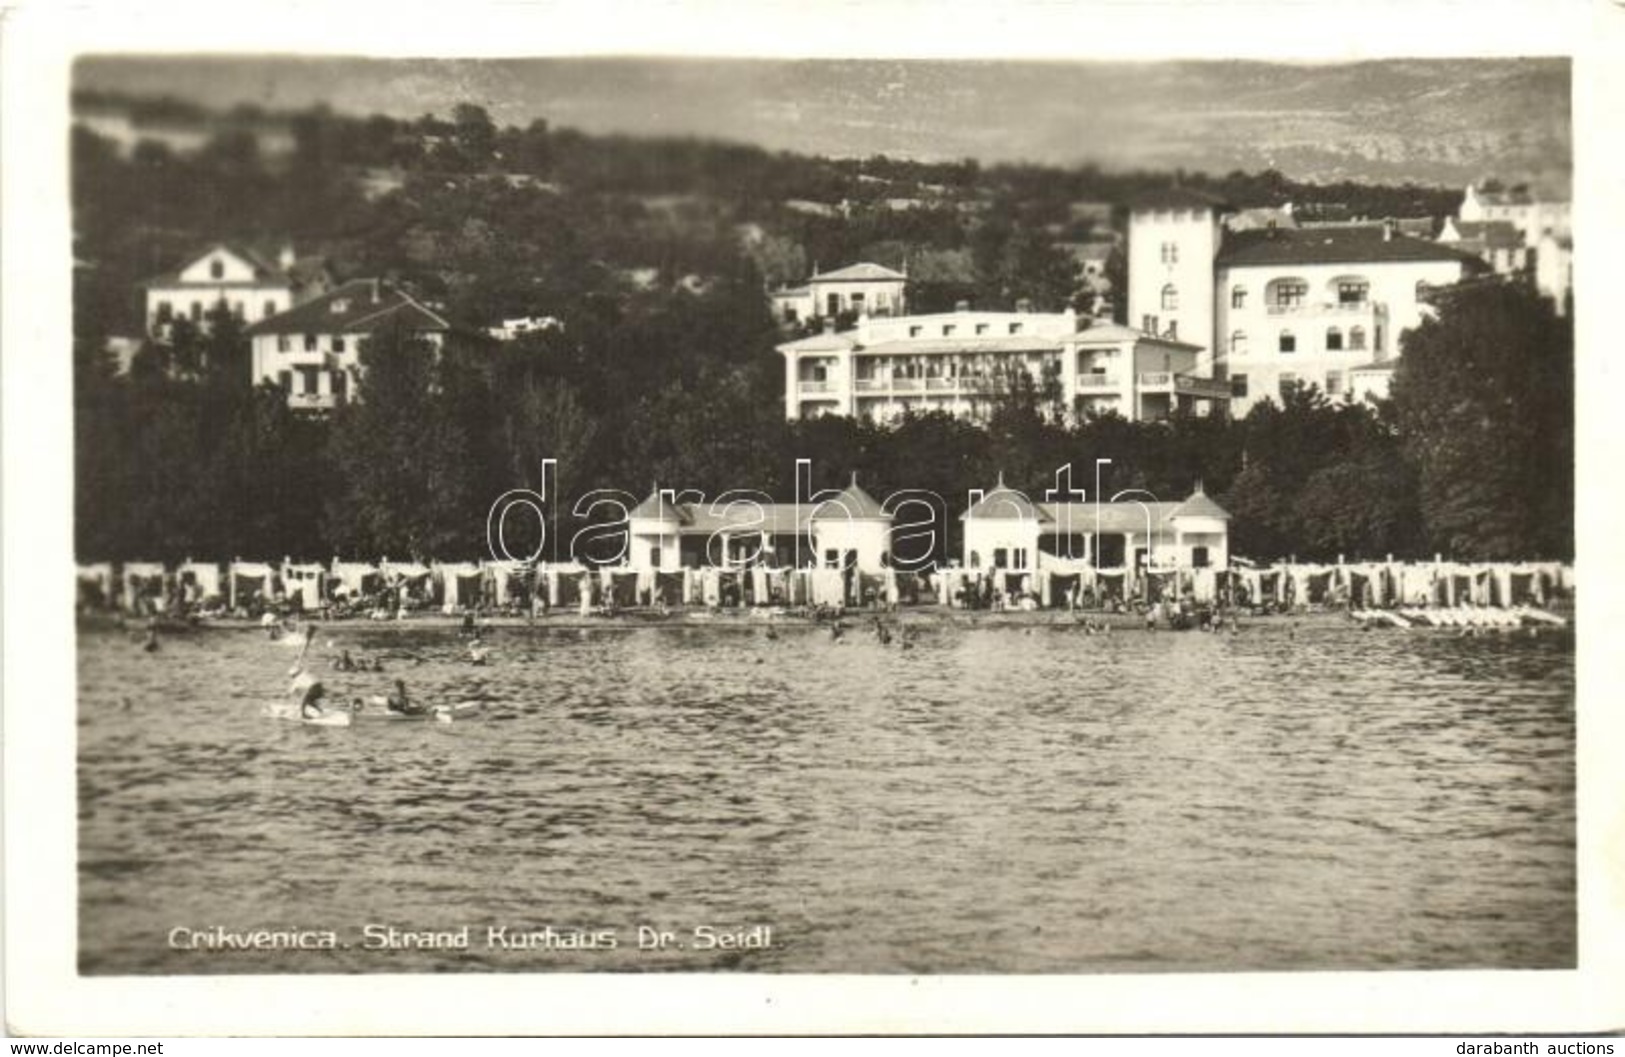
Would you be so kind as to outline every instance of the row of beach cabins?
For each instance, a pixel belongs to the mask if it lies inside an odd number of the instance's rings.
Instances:
[[[417,613],[531,613],[556,607],[587,612],[677,605],[717,607],[798,606],[850,607],[931,604],[968,608],[1020,609],[1059,608],[1115,609],[1167,601],[1281,610],[1312,608],[1376,609],[1544,606],[1573,597],[1573,566],[1561,563],[1374,562],[1321,564],[1283,563],[1266,567],[1166,567],[1096,569],[1087,562],[1048,561],[1036,571],[953,567],[922,572],[828,568],[721,568],[643,569],[501,562],[453,563],[334,561],[325,565],[312,562],[83,563],[77,571],[79,607],[86,612],[111,610],[140,615],[259,617],[269,612],[398,618]]]

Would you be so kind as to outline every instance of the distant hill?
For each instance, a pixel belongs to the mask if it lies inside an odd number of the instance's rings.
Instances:
[[[111,57],[81,60],[75,70],[75,88],[170,95],[220,106],[246,103],[279,109],[326,103],[338,111],[412,117],[470,99],[487,108],[496,122],[523,126],[537,118],[592,133],[694,135],[824,155],[1033,162],[1066,165],[1091,162],[1113,169],[1278,170],[1297,180],[1414,182],[1454,185],[1491,175],[1566,190],[1571,166],[1570,63],[1565,59],[1393,60],[1343,64],[1236,62],[1101,63],[594,59],[501,60],[205,59]]]

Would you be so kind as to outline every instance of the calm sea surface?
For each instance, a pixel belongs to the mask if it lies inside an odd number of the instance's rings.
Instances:
[[[1085,637],[1070,626],[921,626],[908,652],[854,629],[841,644],[810,628],[786,628],[771,642],[752,619],[740,625],[495,631],[490,666],[469,667],[451,630],[323,628],[316,667],[327,668],[327,641],[387,659],[385,674],[322,674],[336,695],[383,693],[398,674],[420,699],[488,698],[478,719],[320,729],[266,716],[296,652],[239,629],[170,637],[150,656],[121,634],[84,632],[79,649],[80,966],[85,973],[695,970],[920,973],[1563,967],[1576,964],[1573,635],[1466,638],[1260,621],[1236,636],[1159,632]],[[335,951],[173,950],[174,931],[333,930]],[[366,949],[366,925],[409,931],[469,929],[470,950]],[[488,943],[491,928],[558,936],[614,931],[614,949],[510,949]],[[767,949],[695,949],[694,926],[772,928]],[[638,950],[639,925],[673,934],[666,950]]]

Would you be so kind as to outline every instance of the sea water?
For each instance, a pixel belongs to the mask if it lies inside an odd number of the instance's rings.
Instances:
[[[786,626],[770,641],[756,619],[729,625],[494,630],[488,665],[473,667],[452,629],[321,627],[312,659],[334,701],[386,692],[397,676],[424,702],[485,699],[476,718],[318,729],[264,714],[285,692],[294,652],[246,629],[171,636],[151,655],[123,635],[85,631],[79,640],[79,959],[83,973],[738,970],[767,972],[994,973],[1573,967],[1576,959],[1574,640],[1569,632],[1460,638],[1445,632],[1365,632],[1341,623],[1258,621],[1237,635],[1163,632],[1084,636],[1074,625],[928,624],[886,647],[857,625],[838,643],[823,630]],[[384,673],[328,672],[337,647],[384,659]]]

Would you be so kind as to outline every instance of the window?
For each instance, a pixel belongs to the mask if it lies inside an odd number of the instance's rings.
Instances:
[[[986,335],[989,331],[989,324],[983,323],[975,324],[975,333],[978,335]]]
[[[923,331],[923,327],[918,325],[911,325],[909,328],[909,337],[916,338],[922,336]]]
[[[814,364],[811,369],[811,380],[817,382],[823,382],[827,380],[827,369],[826,365],[820,364]]]
[[[1247,337],[1244,331],[1240,330],[1236,330],[1230,335],[1229,351],[1232,356],[1242,356],[1246,354],[1247,350]]]
[[[1368,283],[1362,280],[1344,280],[1337,283],[1338,303],[1345,305],[1357,305],[1366,303],[1368,299],[1369,287]]]
[[[1353,326],[1349,333],[1349,340],[1348,345],[1349,349],[1357,351],[1364,350],[1366,346],[1366,333],[1363,327],[1359,326]]]
[[[1294,353],[1296,350],[1296,341],[1295,336],[1291,330],[1282,330],[1279,335],[1278,342],[1278,348],[1281,353]]]
[[[993,551],[993,567],[997,569],[1004,569],[1009,568],[1009,554],[1007,548],[995,548]]]
[[[334,337],[331,342],[332,351],[335,353],[342,353],[346,351],[346,340],[342,337]]]
[[[850,303],[853,310],[858,311],[864,303],[865,297],[864,292],[855,292],[850,295]]]
[[[210,263],[210,275],[212,279],[218,280],[223,278],[224,274],[224,265],[222,261],[218,259],[213,259]]]
[[[1341,351],[1343,348],[1343,335],[1338,327],[1334,326],[1328,328],[1325,339],[1325,347],[1327,351]]]
[[[1209,548],[1205,546],[1194,546],[1191,552],[1191,564],[1193,568],[1204,568],[1210,565]]]
[[[839,567],[840,559],[839,549],[830,548],[825,550],[824,557],[825,566],[829,568]]]
[[[1165,284],[1161,290],[1160,298],[1162,311],[1176,311],[1178,307],[1178,295],[1177,288],[1172,284]]]
[[[347,399],[348,377],[347,372],[341,370],[330,373],[330,387],[332,394],[337,402],[342,403]]]
[[[1142,323],[1141,330],[1145,333],[1150,334],[1154,334],[1158,333],[1158,317],[1154,315],[1146,314],[1142,316]]]
[[[1019,335],[1022,331],[1022,324],[1019,322],[1011,322],[1008,327],[1008,333],[1011,335]]]
[[[308,395],[316,395],[319,391],[319,370],[313,367],[301,367],[300,371],[303,383],[302,392]]]
[[[1290,392],[1297,388],[1297,378],[1294,372],[1281,372],[1278,378],[1278,391],[1284,404]]]
[[[1169,265],[1178,263],[1178,244],[1175,242],[1165,242],[1161,244],[1160,251],[1161,262]]]
[[[166,322],[170,321],[173,315],[173,307],[170,301],[165,300],[157,302],[156,317],[159,322]]]
[[[276,313],[276,303],[270,300],[266,300],[263,306],[262,318],[268,318]]]
[[[318,347],[318,339],[316,335],[307,333],[304,337],[304,350],[308,352],[311,351],[317,351]]]
[[[784,307],[784,322],[793,323],[797,321],[799,316],[797,307],[793,304],[786,304]]]
[[[1244,399],[1248,397],[1248,376],[1244,374],[1231,375],[1231,390],[1233,398]]]
[[[954,335],[956,328],[954,324],[948,324],[942,326],[942,337],[950,337]]]
[[[1019,570],[1025,570],[1028,566],[1028,557],[1026,548],[1014,548],[1012,551],[1012,568]]]
[[[276,341],[278,352],[285,353],[290,351],[290,341],[287,335],[278,335]]]
[[[1374,339],[1373,348],[1375,352],[1380,353],[1383,351],[1383,333],[1382,328],[1379,324],[1375,329],[1374,334]]]
[[[1274,304],[1278,307],[1300,307],[1307,292],[1307,284],[1298,280],[1283,280],[1275,283],[1275,295]]]
[[[1415,297],[1418,302],[1426,300],[1431,286],[1424,280],[1419,280],[1415,286]]]
[[[838,315],[840,311],[840,298],[838,293],[829,293],[826,299],[826,314],[832,316]]]
[[[1177,340],[1178,336],[1177,323],[1177,319],[1171,319],[1168,324],[1165,336],[1170,339]]]
[[[1232,288],[1231,295],[1231,307],[1234,309],[1245,309],[1247,300],[1247,289],[1243,286],[1237,285]]]
[[[1327,372],[1325,382],[1325,391],[1328,396],[1340,396],[1343,392],[1343,372],[1338,370]]]

